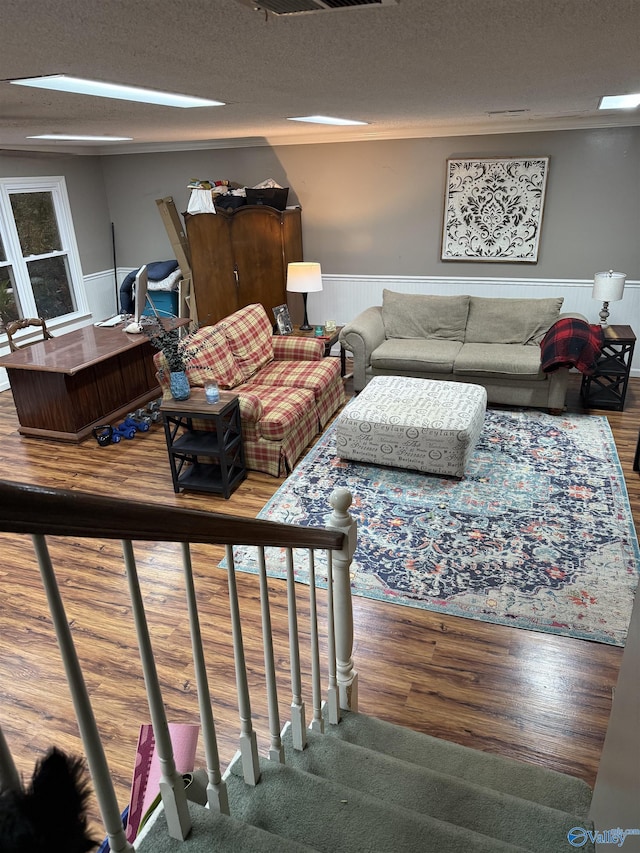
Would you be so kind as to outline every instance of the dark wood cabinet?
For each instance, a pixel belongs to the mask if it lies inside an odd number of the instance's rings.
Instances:
[[[185,221],[191,257],[191,266],[199,325],[211,325],[241,307],[256,302],[263,305],[271,318],[271,309],[287,301],[286,285],[287,263],[303,260],[301,221],[301,212],[299,208],[281,211],[265,205],[249,205],[228,212],[185,214]]]

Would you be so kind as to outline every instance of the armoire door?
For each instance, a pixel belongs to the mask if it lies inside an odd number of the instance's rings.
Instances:
[[[233,312],[239,307],[238,296],[238,289],[230,227],[232,216],[223,212],[216,213],[185,214],[185,222],[191,257],[192,280],[199,326],[212,325]]]
[[[286,269],[284,263],[282,240],[282,224],[280,212],[272,208],[251,205],[236,212],[231,223],[232,239],[239,280],[239,304],[244,305],[260,302],[270,314],[270,308],[285,302]]]

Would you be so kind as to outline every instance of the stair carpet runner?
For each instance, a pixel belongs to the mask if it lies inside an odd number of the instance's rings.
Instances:
[[[567,834],[574,828],[594,829],[587,818],[592,792],[584,781],[556,772],[440,740],[354,712],[344,712],[339,726],[325,725],[325,734],[307,731],[308,746],[303,752],[293,750],[289,726],[284,730],[285,764],[260,759],[261,781],[254,787],[245,784],[237,755],[225,775],[232,818],[189,803],[194,825],[185,843],[167,837],[164,817],[161,813],[134,846],[143,853],[184,850],[230,851],[237,853],[312,851],[355,853],[509,853],[516,851],[564,853],[571,848]],[[594,847],[588,838],[579,849],[593,853]]]

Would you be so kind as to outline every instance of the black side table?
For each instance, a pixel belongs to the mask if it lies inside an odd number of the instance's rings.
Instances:
[[[581,394],[584,407],[600,408],[623,411],[636,337],[630,326],[613,325],[604,327],[604,343],[593,375],[582,377]]]
[[[220,494],[226,499],[247,476],[246,468],[238,396],[230,392],[220,391],[220,401],[214,404],[207,404],[203,388],[192,388],[190,397],[187,401],[165,400],[159,409],[163,415],[165,434],[174,490],[177,494],[182,489],[205,491]],[[213,420],[215,429],[193,429],[194,420]]]

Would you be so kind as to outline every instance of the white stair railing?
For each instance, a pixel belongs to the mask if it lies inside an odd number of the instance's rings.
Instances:
[[[306,744],[305,709],[302,686],[293,548],[305,549],[309,560],[311,661],[312,728],[322,731],[321,673],[315,575],[315,549],[326,550],[328,567],[327,590],[328,705],[331,723],[339,719],[339,708],[357,708],[357,677],[351,656],[353,637],[349,567],[355,547],[355,524],[347,512],[351,502],[350,492],[340,489],[331,496],[332,513],[325,528],[308,528],[167,507],[159,521],[156,506],[67,491],[0,482],[0,532],[31,535],[66,672],[88,764],[111,850],[115,853],[134,853],[127,839],[110,774],[44,535],[120,539],[157,752],[162,776],[160,787],[169,835],[183,841],[189,834],[191,823],[183,779],[177,772],[137,571],[132,540],[181,542],[184,576],[199,707],[207,765],[209,808],[228,814],[229,808],[226,786],[222,776],[198,610],[189,543],[222,544],[226,549],[229,600],[240,723],[240,750],[244,780],[254,786],[260,779],[257,739],[252,720],[233,551],[233,543],[258,547],[262,625],[270,737],[269,758],[281,762],[285,759],[281,738],[266,567],[265,547],[286,545],[288,619],[294,743],[299,750]],[[20,787],[20,781],[4,737],[0,729],[0,777],[5,787]]]

